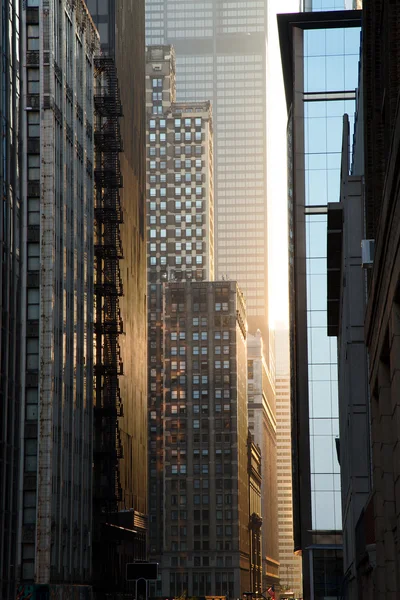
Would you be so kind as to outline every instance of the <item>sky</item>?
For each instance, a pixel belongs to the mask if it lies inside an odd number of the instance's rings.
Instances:
[[[286,103],[284,91],[276,14],[299,11],[299,0],[269,0],[268,33],[268,70],[267,85],[271,91],[267,95],[267,157],[269,220],[269,293],[270,326],[274,329],[276,325],[288,324],[288,255],[287,232],[287,155],[286,136],[287,116]]]

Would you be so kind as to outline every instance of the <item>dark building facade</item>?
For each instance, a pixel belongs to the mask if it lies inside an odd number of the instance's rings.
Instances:
[[[98,196],[98,252],[96,298],[98,309],[108,296],[107,305],[111,312],[104,317],[98,311],[98,335],[107,335],[111,359],[109,377],[104,369],[107,358],[99,356],[98,365],[103,374],[96,388],[99,409],[95,423],[98,447],[94,462],[95,486],[94,578],[97,590],[117,592],[125,587],[125,563],[146,558],[147,510],[147,305],[145,198],[145,155],[146,151],[144,1],[89,0],[87,4],[100,34],[103,56],[99,63],[102,78],[97,94],[107,96],[112,88],[114,108],[111,115],[103,112],[98,133],[100,169],[105,175],[99,174],[100,192]],[[111,504],[105,513],[101,507],[103,494],[107,487],[112,491]],[[112,460],[102,449],[110,444],[114,447]],[[111,146],[107,127],[111,120],[114,139]],[[107,267],[111,272],[113,291],[109,286]],[[112,165],[113,177],[109,178],[108,164]]]
[[[247,408],[247,384],[246,317],[243,296],[235,281],[164,283],[164,413],[163,417],[164,499],[164,540],[162,558],[162,595],[227,596],[238,599],[250,586],[249,487]],[[252,476],[257,474],[258,503],[254,505],[254,513],[259,511],[259,467]],[[259,554],[256,573],[260,574]]]
[[[2,127],[2,143],[0,149],[0,170],[1,190],[0,213],[0,243],[1,255],[0,278],[0,599],[13,598],[16,574],[17,518],[17,502],[20,432],[20,359],[21,345],[20,332],[21,310],[21,274],[20,270],[21,252],[20,240],[21,226],[21,188],[19,155],[20,145],[20,64],[17,59],[19,51],[19,38],[17,34],[20,30],[19,2],[9,2],[4,0],[1,4],[1,30],[0,37],[1,55],[3,66],[1,84],[0,111]]]
[[[338,403],[337,347],[327,331],[327,274],[326,270],[327,236],[327,207],[329,202],[338,202],[340,195],[340,169],[342,142],[342,117],[345,112],[354,116],[358,73],[361,17],[359,11],[330,11],[278,16],[286,93],[289,114],[288,131],[289,197],[289,269],[290,315],[293,495],[294,550],[302,553],[304,597],[312,599],[327,595],[336,598],[340,597],[343,580],[342,543],[342,522],[340,472],[335,440],[339,432]]]
[[[374,1],[364,3],[363,24],[363,55],[364,115],[365,238],[375,241],[373,264],[368,277],[368,295],[365,322],[365,334],[369,357],[369,373],[372,463],[372,496],[358,527],[360,556],[365,560],[359,595],[364,592],[366,599],[378,595],[390,599],[398,597],[400,593],[400,550],[398,533],[400,526],[400,500],[399,451],[400,447],[399,406],[399,297],[400,267],[399,244],[400,234],[398,225],[400,207],[399,186],[400,126],[399,107],[400,79],[399,75],[400,51],[397,41],[399,37],[400,7],[397,3]]]
[[[360,600],[368,597],[359,591],[359,578],[360,562],[359,540],[356,532],[370,496],[372,478],[370,444],[370,421],[367,356],[363,326],[366,304],[365,273],[362,255],[362,241],[364,237],[364,222],[362,172],[357,167],[363,163],[363,144],[359,143],[363,128],[362,115],[362,103],[359,96],[357,121],[352,172],[350,168],[350,134],[349,119],[346,114],[343,119],[343,136],[340,202],[328,204],[327,266],[328,272],[327,290],[328,312],[328,333],[338,337],[339,430],[338,454],[340,458],[343,525],[343,560],[346,576],[342,591],[349,600]],[[364,571],[365,565],[360,570]]]

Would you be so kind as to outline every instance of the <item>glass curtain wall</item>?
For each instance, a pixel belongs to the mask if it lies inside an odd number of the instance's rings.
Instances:
[[[304,0],[305,10],[307,12],[314,11],[312,12],[321,11],[334,11],[353,8],[353,0]]]
[[[355,89],[357,85],[360,39],[360,28],[346,28],[305,30],[304,35],[304,97],[306,249],[308,358],[312,519],[312,530],[340,530],[342,526],[340,490],[340,470],[336,454],[335,439],[339,436],[338,411],[337,354],[336,338],[328,337],[326,301],[327,295],[327,203],[339,201],[341,149],[342,143],[342,117],[344,113],[349,114],[352,130],[354,125],[355,99]]]

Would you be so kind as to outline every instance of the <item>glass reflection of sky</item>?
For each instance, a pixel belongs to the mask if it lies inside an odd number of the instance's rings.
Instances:
[[[341,10],[345,9],[345,0],[312,0],[312,11],[314,12],[318,11]]]
[[[312,529],[325,530],[340,530],[342,526],[340,484],[340,471],[336,452],[335,439],[339,434],[338,409],[337,350],[336,338],[327,337],[327,277],[326,262],[327,240],[327,214],[307,214],[306,219],[308,360],[309,370],[310,457],[311,471]],[[351,132],[354,124],[355,100],[343,99],[340,94],[335,94],[336,100],[305,100],[304,105],[305,145],[305,182],[306,206],[319,206],[339,201],[343,114],[349,113]],[[304,91],[308,93],[354,92],[358,84],[358,71],[360,36],[360,28],[311,30],[304,31]],[[343,9],[344,2],[319,0],[313,4],[313,10],[324,10]]]

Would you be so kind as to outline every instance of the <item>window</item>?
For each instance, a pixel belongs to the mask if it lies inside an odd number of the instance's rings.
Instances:
[[[176,117],[174,124],[175,124],[175,128],[180,128],[181,126],[181,119],[177,118]]]
[[[39,137],[40,135],[40,113],[37,111],[30,111],[27,113],[28,121],[28,137]]]
[[[155,129],[156,127],[156,120],[154,119],[150,119],[149,124],[149,128],[151,129]]]
[[[28,289],[27,298],[27,316],[28,320],[39,319],[39,310],[40,298],[39,289]]]
[[[40,179],[40,155],[32,154],[28,156],[28,179],[31,181],[36,181]]]
[[[37,439],[26,439],[25,442],[25,471],[32,472],[36,471],[37,467]]]
[[[28,271],[39,271],[40,267],[40,247],[38,243],[28,243]]]
[[[27,370],[38,370],[39,366],[39,338],[28,338],[26,345],[26,350]]]
[[[156,134],[154,133],[150,133],[149,135],[149,139],[150,143],[155,143],[156,141]]]
[[[40,92],[40,80],[39,69],[35,68],[28,68],[28,94],[39,94]]]
[[[31,225],[39,225],[40,223],[40,202],[39,198],[28,198],[28,224]]]

